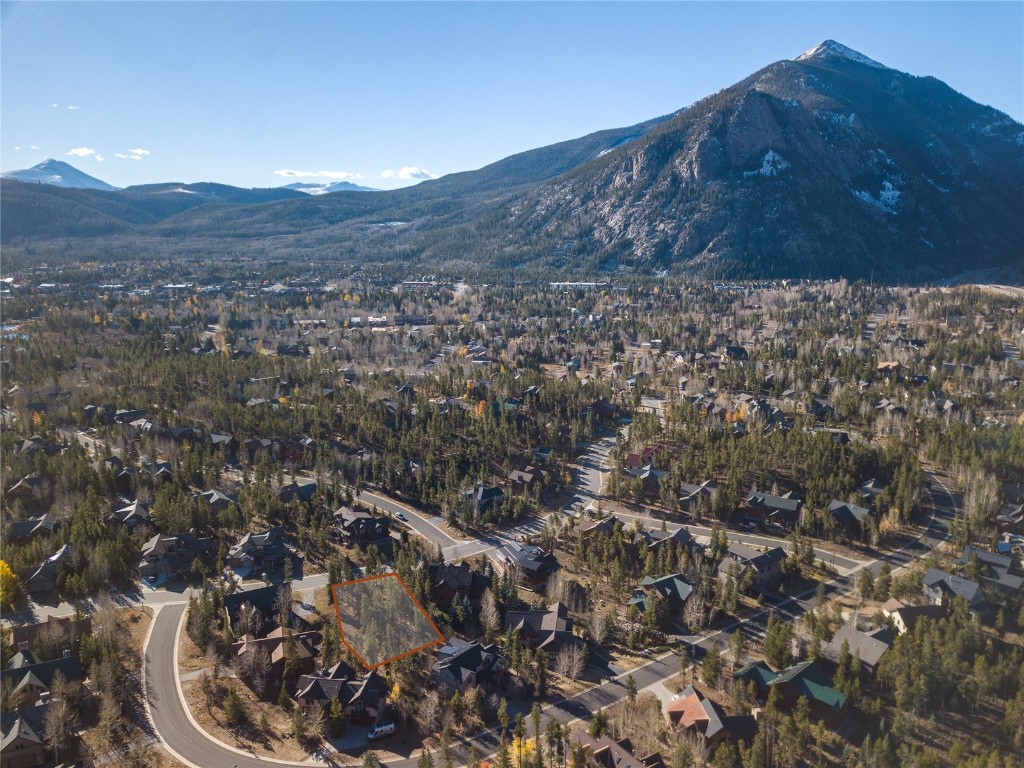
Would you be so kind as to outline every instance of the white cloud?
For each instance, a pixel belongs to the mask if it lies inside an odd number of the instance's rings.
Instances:
[[[70,149],[66,154],[70,156],[83,157],[91,156],[97,154],[95,149],[87,147],[78,147]]]
[[[438,178],[436,175],[425,169],[414,166],[406,166],[396,171],[388,169],[383,171],[379,174],[379,178],[384,179],[419,180],[432,179]]]
[[[96,154],[94,158],[98,161],[102,162],[106,159],[100,154]]]
[[[32,150],[39,150],[40,148],[40,146],[36,145],[31,145],[30,148]]]
[[[126,150],[126,153],[115,153],[115,157],[119,159],[135,160],[138,161],[152,153],[148,150],[140,148]]]
[[[80,106],[74,105],[68,105],[67,109],[72,111],[76,111],[80,109]]]
[[[57,103],[52,103],[51,106],[53,108],[58,108],[59,106],[59,104]]]
[[[406,180],[420,180],[437,178],[436,175],[425,169],[413,166],[408,166],[400,169],[398,173],[398,178]]]
[[[23,149],[22,148],[21,146],[15,146],[14,149],[15,151],[19,151]]]
[[[344,171],[310,171],[283,169],[274,171],[275,174],[286,178],[326,178],[339,180],[352,179],[361,179],[365,177],[360,173],[352,173]]]

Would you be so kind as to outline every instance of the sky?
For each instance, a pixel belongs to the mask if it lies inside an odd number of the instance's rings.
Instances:
[[[0,2],[0,168],[24,169],[52,156],[119,187],[142,183],[215,181],[248,188],[341,180],[383,189],[483,166],[514,153],[667,114],[730,85],[773,61],[792,58],[830,37],[896,70],[937,77],[962,93],[1024,122],[1024,2],[561,2],[286,2]]]

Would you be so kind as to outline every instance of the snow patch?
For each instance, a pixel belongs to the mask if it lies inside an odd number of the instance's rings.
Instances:
[[[883,211],[890,214],[894,214],[901,194],[899,190],[895,188],[889,180],[885,180],[879,193],[877,198],[867,191],[861,190],[851,190],[852,194],[863,202],[878,208]]]
[[[598,153],[596,157],[599,158],[604,156],[613,151],[613,148],[608,148]]]
[[[875,68],[888,69],[884,65],[852,49],[833,40],[827,40],[798,56],[795,61],[811,61],[829,59],[844,59]]]
[[[772,177],[778,175],[779,172],[788,168],[791,164],[773,150],[769,149],[762,158],[762,165],[758,170],[744,172],[744,177],[749,177],[759,175],[765,177]]]

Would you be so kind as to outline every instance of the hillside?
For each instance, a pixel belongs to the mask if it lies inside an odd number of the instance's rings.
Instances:
[[[9,246],[31,241],[37,250],[49,240],[82,256],[105,248],[110,237],[145,236],[150,250],[169,255],[202,243],[202,250],[277,256],[414,261],[454,266],[550,267],[562,270],[673,269],[722,277],[872,277],[894,281],[932,281],[977,268],[1015,269],[1023,263],[1019,244],[1024,241],[1024,128],[1003,113],[974,102],[935,79],[900,73],[830,40],[791,60],[775,62],[740,82],[673,115],[518,154],[485,167],[389,192],[309,195],[295,190],[240,190],[220,185],[151,185],[112,192],[49,189],[3,182],[3,242]],[[274,237],[272,252],[262,239]]]

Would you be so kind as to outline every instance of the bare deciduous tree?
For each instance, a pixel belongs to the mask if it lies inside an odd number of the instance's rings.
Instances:
[[[43,737],[48,749],[54,753],[55,759],[59,760],[61,755],[67,750],[70,740],[70,734],[75,722],[75,714],[71,706],[64,700],[52,700],[46,711],[43,724]]]
[[[555,671],[559,674],[572,680],[578,679],[582,674],[584,670],[584,660],[581,646],[573,644],[562,646],[556,658]]]

